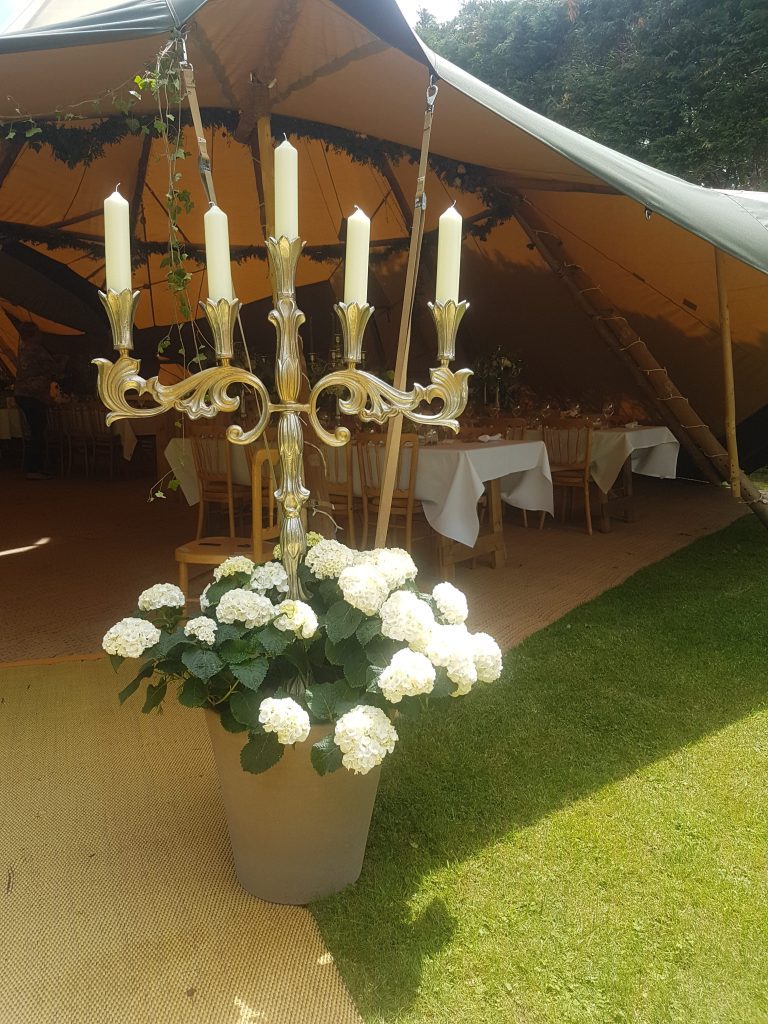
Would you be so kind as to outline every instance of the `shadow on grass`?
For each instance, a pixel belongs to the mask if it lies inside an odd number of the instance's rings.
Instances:
[[[768,597],[768,547],[763,529],[750,517],[644,571],[530,638],[507,656],[505,675],[500,683],[480,688],[468,698],[437,707],[419,723],[399,723],[400,742],[384,771],[363,872],[358,885],[313,907],[323,933],[363,1014],[387,1019],[411,1005],[419,987],[423,963],[450,942],[460,908],[435,900],[425,908],[419,907],[419,882],[425,875],[472,855],[483,847],[767,705],[763,615]]]

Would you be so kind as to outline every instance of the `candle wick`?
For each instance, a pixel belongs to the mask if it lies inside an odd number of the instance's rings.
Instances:
[[[454,199],[452,206],[452,208],[455,208],[457,204],[457,199]]]
[[[284,131],[284,141],[287,142],[288,142],[287,135]]]
[[[115,192],[118,192],[121,182],[118,182],[116,186],[115,187]]]

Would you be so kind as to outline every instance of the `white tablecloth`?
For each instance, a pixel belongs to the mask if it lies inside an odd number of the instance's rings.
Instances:
[[[436,531],[463,544],[474,547],[479,531],[477,504],[487,480],[500,479],[502,500],[517,507],[552,512],[552,487],[547,454],[543,441],[506,441],[468,444],[456,442],[420,447],[416,484],[416,498],[422,502],[427,520]],[[189,504],[199,502],[199,491],[190,441],[176,437],[165,448],[165,456]],[[234,483],[249,484],[247,457],[243,448],[232,445],[232,473]],[[355,493],[360,493],[357,459],[353,463]]]
[[[0,440],[9,440],[13,438],[22,438],[23,432],[20,409],[14,407],[0,408]]]
[[[546,449],[541,440],[462,443],[458,441],[420,448],[415,494],[422,502],[426,519],[437,532],[470,547],[475,545],[479,532],[477,502],[485,490],[484,483],[499,478],[502,500],[523,509],[553,511],[553,499],[551,477]]]
[[[634,428],[617,428],[594,430],[592,436],[592,462],[591,475],[598,487],[605,493],[609,491],[617,479],[626,460],[631,457],[632,472],[664,479],[676,477],[679,443],[668,428],[661,426],[641,426]],[[541,437],[541,431],[531,431],[527,435]]]

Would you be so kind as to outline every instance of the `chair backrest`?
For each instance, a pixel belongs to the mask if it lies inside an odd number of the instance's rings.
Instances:
[[[252,539],[254,558],[258,560],[270,557],[272,552],[265,550],[266,545],[276,543],[280,533],[279,509],[275,496],[277,485],[276,468],[279,463],[279,452],[274,448],[268,449],[254,445],[248,445],[246,451],[250,465],[252,504]]]
[[[513,417],[503,421],[504,433],[507,440],[525,440],[527,435],[528,424],[526,419],[521,417]]]
[[[360,475],[361,488],[365,497],[378,497],[384,470],[384,458],[387,434],[383,433],[361,433],[357,438],[357,447]],[[414,433],[409,434],[401,433],[394,498],[413,499],[418,461],[418,436]]]
[[[591,460],[592,426],[584,419],[550,419],[543,424],[543,438],[551,465],[561,468],[566,467],[574,470],[581,469],[588,470]]]
[[[89,430],[89,435],[93,438],[100,440],[110,440],[114,436],[106,423],[106,408],[100,403],[88,403],[84,408],[88,420]]]
[[[190,440],[195,468],[199,483],[202,489],[209,484],[222,482],[231,484],[232,471],[231,466],[231,447],[225,436],[218,432],[211,431],[210,433],[195,432],[190,434]]]
[[[352,439],[345,445],[340,447],[328,445],[320,446],[329,495],[353,498],[353,461],[355,457],[356,439]]]

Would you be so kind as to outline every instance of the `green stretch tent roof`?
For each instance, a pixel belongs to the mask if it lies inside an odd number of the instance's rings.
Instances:
[[[563,242],[568,256],[587,271],[640,332],[703,417],[716,428],[721,420],[718,318],[712,245],[728,253],[727,270],[734,334],[738,411],[741,419],[765,405],[768,388],[768,281],[768,199],[764,196],[707,190],[646,166],[552,122],[491,89],[425,48],[407,25],[394,0],[167,0],[135,0],[67,21],[75,0],[48,0],[27,30],[0,37],[0,72],[4,87],[0,115],[12,116],[16,107],[37,118],[108,94],[152,61],[171,29],[184,26],[202,105],[243,111],[251,107],[252,77],[274,82],[273,112],[332,125],[411,146],[419,146],[427,74],[434,69],[441,79],[432,138],[433,153],[489,168],[500,185],[520,192]],[[462,329],[481,347],[500,343],[519,350],[538,385],[547,373],[578,386],[581,378],[613,387],[619,370],[607,370],[604,351],[526,242],[513,222],[494,230],[485,242],[468,241],[462,292],[475,303]],[[138,151],[125,144],[122,154],[105,154],[74,187],[47,153],[21,153],[0,189],[0,223],[59,225],[75,212],[94,215],[62,230],[101,236],[98,207],[105,193],[136,170]],[[254,243],[261,241],[253,215],[236,216],[244,197],[242,174],[222,183],[213,160],[219,200]],[[455,194],[463,213],[476,208],[460,189],[430,196],[430,223]],[[359,166],[334,167],[333,180],[347,183],[341,200],[352,203]],[[97,263],[71,259],[70,266],[102,285]],[[266,276],[260,273],[245,300],[267,295]],[[414,194],[407,167],[397,169],[407,196]],[[200,238],[199,206],[189,231]]]

